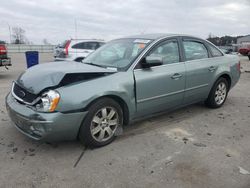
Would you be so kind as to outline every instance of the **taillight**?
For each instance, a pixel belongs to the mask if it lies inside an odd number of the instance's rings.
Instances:
[[[70,40],[69,39],[66,43],[64,50],[66,57],[68,54],[68,49],[70,44]]]
[[[240,72],[241,67],[240,60],[237,65],[237,70]]]
[[[7,52],[6,47],[4,45],[0,45],[0,55],[5,55]]]

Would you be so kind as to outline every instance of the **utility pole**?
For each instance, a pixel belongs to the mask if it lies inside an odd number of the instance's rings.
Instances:
[[[75,23],[75,39],[77,39],[77,22],[76,18],[74,19]]]
[[[6,25],[8,25],[9,33],[9,42],[11,45],[11,28],[8,22],[4,21],[1,22],[8,24]]]
[[[11,29],[9,24],[7,23],[8,24],[9,32],[9,41],[10,39],[9,44],[11,44]]]

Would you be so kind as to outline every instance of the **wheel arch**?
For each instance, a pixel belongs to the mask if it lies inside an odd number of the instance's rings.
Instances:
[[[229,89],[231,88],[232,79],[229,73],[223,73],[219,75],[216,79],[214,83],[220,78],[225,78],[226,79],[228,83]]]
[[[210,87],[209,92],[207,97],[209,97],[211,91],[214,85],[217,81],[217,80],[221,78],[225,78],[228,82],[229,86],[229,90],[231,87],[232,79],[229,73],[228,72],[224,72],[218,75],[217,76],[211,84]]]
[[[128,125],[129,123],[129,118],[130,120],[129,113],[129,109],[127,104],[124,99],[123,99],[120,97],[119,96],[110,94],[111,95],[104,95],[97,98],[90,102],[86,107],[86,109],[89,109],[92,104],[101,99],[105,98],[109,98],[113,100],[119,104],[123,112],[123,119],[124,125]]]
[[[216,88],[214,88],[219,79],[223,78],[226,79],[227,83],[228,81],[228,88],[229,86],[228,92],[231,86],[231,78],[230,74],[226,73],[221,73],[223,74],[218,75],[215,80],[211,88],[208,96],[206,100],[205,99],[205,103],[208,107],[213,108],[217,108],[221,106],[225,102],[227,94],[226,95],[223,103],[221,104],[215,104],[215,103],[212,99],[214,94],[212,93],[214,93]]]

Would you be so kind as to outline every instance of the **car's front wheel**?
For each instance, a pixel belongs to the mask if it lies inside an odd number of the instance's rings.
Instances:
[[[79,137],[82,143],[87,146],[94,147],[98,147],[106,145],[110,143],[115,139],[117,130],[123,123],[123,113],[121,108],[119,104],[115,101],[109,98],[102,98],[90,106],[88,113],[84,120],[79,133]]]
[[[205,102],[208,107],[214,108],[218,108],[222,106],[226,100],[229,89],[229,85],[227,80],[225,78],[221,77],[215,83],[212,89],[211,90],[209,95],[206,101]]]

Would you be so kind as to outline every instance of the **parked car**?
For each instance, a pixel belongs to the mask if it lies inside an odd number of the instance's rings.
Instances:
[[[11,60],[8,56],[7,53],[7,49],[4,42],[1,41],[0,44],[0,67],[3,66],[7,68],[7,66],[11,66]]]
[[[250,51],[250,45],[245,45],[245,46],[240,48],[238,51],[241,55],[247,56]]]
[[[226,54],[232,54],[233,52],[233,50],[231,49],[224,49],[220,48],[221,51]]]
[[[225,54],[210,42],[192,36],[160,34],[148,34],[117,39],[107,43],[84,59],[82,63],[73,62],[49,63],[35,66],[27,70],[13,83],[11,91],[6,98],[6,105],[8,113],[16,128],[26,135],[36,140],[53,141],[79,139],[86,145],[97,147],[106,145],[113,141],[115,137],[121,133],[122,127],[137,119],[143,118],[162,111],[174,109],[202,101],[210,108],[220,108],[226,100],[229,91],[238,81],[240,77],[240,64],[238,56]]]
[[[97,49],[104,44],[104,41],[100,40],[90,40],[74,39],[70,39],[72,40],[67,40],[65,41],[61,44],[55,47],[54,53],[54,57],[56,61],[62,61],[67,60],[80,62],[81,61],[88,55]]]

